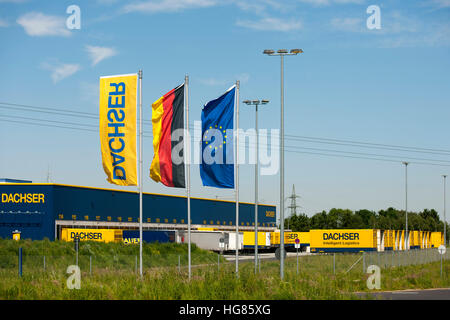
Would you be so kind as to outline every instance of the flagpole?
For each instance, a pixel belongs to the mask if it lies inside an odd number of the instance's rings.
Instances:
[[[186,191],[187,193],[187,208],[188,230],[188,267],[189,281],[191,278],[191,217],[190,194],[190,145],[189,122],[189,98],[188,94],[189,94],[188,88],[189,82],[189,77],[187,74],[185,77],[185,100],[186,118],[186,122],[185,126],[186,130],[185,145],[186,146],[184,154],[185,154],[186,173],[187,183]]]
[[[239,247],[239,96],[240,82],[238,79],[236,82],[236,165],[235,163],[236,171],[235,187],[236,195],[236,258],[235,256],[236,262],[236,276],[239,277],[239,255],[238,251]]]
[[[143,222],[142,224],[143,216],[142,191],[143,184],[142,179],[142,78],[143,74],[142,70],[139,70],[139,122],[140,120],[139,128],[139,211],[140,209],[139,216],[139,230],[140,242],[139,240],[140,246],[140,276],[142,280],[143,274],[143,265],[142,261],[143,257]]]

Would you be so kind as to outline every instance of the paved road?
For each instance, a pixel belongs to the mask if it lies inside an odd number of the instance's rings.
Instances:
[[[414,290],[394,291],[379,292],[369,293],[356,293],[356,295],[362,298],[366,297],[366,295],[371,295],[374,299],[389,300],[450,300],[450,288],[438,289]]]

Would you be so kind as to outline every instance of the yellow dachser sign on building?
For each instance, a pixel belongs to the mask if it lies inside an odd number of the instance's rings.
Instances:
[[[123,75],[100,77],[100,121],[99,125],[102,159],[102,163],[109,183],[125,186],[137,186],[136,151],[136,124],[137,94],[137,74]]]
[[[45,203],[45,195],[40,193],[2,193],[1,196],[1,202],[4,203]]]
[[[110,229],[92,229],[70,228],[63,228],[61,232],[61,240],[66,241],[74,241],[74,238],[77,237],[82,241],[87,241],[108,242],[116,242],[121,240],[122,236],[122,230]]]

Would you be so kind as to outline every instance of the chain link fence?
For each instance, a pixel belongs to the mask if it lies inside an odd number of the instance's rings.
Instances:
[[[104,271],[125,271],[139,273],[140,264],[139,259],[139,255],[122,255],[118,254],[108,255],[66,255],[62,256],[40,255],[27,255],[25,249],[22,258],[22,270],[24,274],[32,272],[40,272],[65,271],[69,265],[78,265],[82,273],[87,273],[91,274]],[[160,269],[166,269],[170,268],[176,271],[185,271],[188,267],[188,258],[186,254],[163,254],[158,256],[152,255],[143,255],[142,263],[144,271],[148,271]],[[227,263],[223,257],[215,254],[199,257],[191,256],[191,268],[212,267],[219,270],[220,265]],[[0,271],[13,270],[19,270],[19,254],[15,255],[4,255],[0,256]]]
[[[356,271],[365,273],[368,266],[375,265],[383,269],[395,268],[414,265],[421,265],[450,259],[450,251],[446,251],[445,255],[441,256],[436,248],[431,249],[413,249],[406,251],[396,251],[349,253],[301,254],[297,263],[297,258],[289,256],[286,260],[286,268],[295,271],[296,269],[302,271],[314,270],[328,274],[347,273]],[[94,274],[100,272],[111,271],[130,272],[138,274],[140,265],[138,254],[129,255],[117,254],[87,255],[76,254],[59,256],[43,255],[28,255],[24,249],[22,260],[22,270],[24,274],[34,272],[52,272],[65,271],[69,265],[78,265],[84,274]],[[153,270],[170,269],[176,272],[186,272],[188,267],[188,256],[184,253],[178,254],[161,254],[143,255],[143,272],[149,272]],[[192,269],[201,268],[220,271],[227,265],[232,265],[236,261],[228,261],[223,255],[213,253],[206,255],[198,256],[192,255],[191,260]],[[19,270],[19,253],[15,255],[6,255],[0,256],[0,271]],[[272,266],[280,262],[272,255],[264,254],[259,257],[259,263],[256,272],[264,272],[265,266]],[[240,266],[251,265],[254,269],[254,259],[248,257],[244,260],[239,262]]]

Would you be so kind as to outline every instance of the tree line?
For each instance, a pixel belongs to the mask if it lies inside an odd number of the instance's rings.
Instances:
[[[356,211],[345,209],[340,209],[332,208],[329,212],[323,211],[310,217],[303,213],[293,215],[285,219],[285,227],[296,232],[306,232],[312,229],[372,229],[395,230],[406,230],[406,219],[404,210],[398,210],[391,207],[385,210],[381,210],[377,212],[364,209]],[[444,222],[440,220],[438,212],[433,209],[425,209],[420,212],[412,212],[408,211],[408,230],[433,231],[444,232]],[[449,237],[449,226],[448,222],[446,227],[447,235],[447,240]]]

